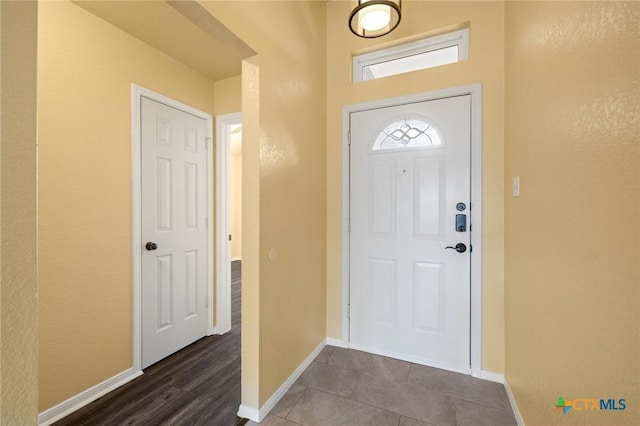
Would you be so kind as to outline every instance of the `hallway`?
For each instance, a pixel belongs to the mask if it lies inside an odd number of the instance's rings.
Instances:
[[[472,425],[510,426],[516,424],[507,396],[502,385],[468,376],[349,349],[326,346],[261,424],[266,425],[387,425],[391,426]],[[240,262],[232,262],[232,330],[227,335],[206,337],[148,368],[143,376],[106,395],[58,422],[57,426],[86,425],[162,425],[166,424],[231,426],[245,423],[235,415],[240,403],[240,367],[241,269]]]
[[[230,332],[222,336],[205,337],[171,356],[146,369],[144,375],[99,399],[54,424],[57,425],[132,425],[145,424],[152,425],[169,424],[210,425],[231,426],[243,423],[236,416],[240,400],[240,342],[241,294],[240,289],[241,268],[240,261],[232,262],[232,328]]]

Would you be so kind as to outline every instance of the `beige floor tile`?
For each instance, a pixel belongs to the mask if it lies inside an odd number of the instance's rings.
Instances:
[[[322,349],[322,350],[315,359],[314,361],[316,362],[320,362],[327,363],[329,359],[333,353],[336,348],[336,347],[328,345]]]
[[[408,379],[408,383],[424,387],[424,388],[460,398],[489,405],[506,410],[511,410],[510,404],[505,390],[502,384],[475,378],[471,376],[420,365],[412,364]]]
[[[407,362],[360,351],[342,348],[335,348],[331,356],[328,361],[329,364],[370,374],[398,381],[405,382],[409,374],[411,364]]]
[[[355,388],[362,373],[352,370],[345,369],[323,363],[313,362],[310,365],[301,376],[296,383],[300,385],[331,393],[341,397],[349,398]]]
[[[517,423],[512,412],[498,408],[463,400],[455,400],[457,426],[516,426]]]
[[[264,426],[298,426],[297,424],[282,418],[272,415],[268,415],[260,424],[250,421],[247,424],[247,426],[257,426],[255,425]]]
[[[500,384],[474,378],[466,375],[409,363],[363,352],[336,347],[326,346],[293,386],[287,392],[261,425],[273,426],[310,425],[343,426],[371,425],[376,426],[511,426],[516,424],[504,387]]]
[[[272,410],[271,413],[273,415],[285,418],[289,413],[295,404],[299,399],[307,388],[298,384],[294,383],[284,396],[280,400]]]
[[[432,426],[427,423],[411,418],[403,416],[402,416],[400,420],[399,426]]]
[[[364,374],[361,379],[352,397],[353,400],[394,412],[401,415],[439,426],[456,426],[455,409],[452,397],[417,386],[398,382],[371,375]]]
[[[309,388],[293,408],[287,419],[305,426],[397,426],[399,421],[399,415],[387,411],[372,407]]]

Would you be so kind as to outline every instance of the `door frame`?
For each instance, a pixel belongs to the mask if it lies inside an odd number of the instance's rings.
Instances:
[[[239,112],[216,116],[216,232],[217,236],[216,241],[216,334],[223,334],[231,331],[231,244],[227,236],[231,234],[230,219],[231,204],[230,200],[231,170],[231,126],[242,123],[242,114]]]
[[[213,244],[213,196],[213,148],[213,119],[212,115],[153,91],[132,83],[131,88],[132,115],[131,164],[132,194],[132,257],[133,307],[133,367],[135,372],[142,372],[142,247],[141,214],[142,210],[141,201],[141,182],[142,178],[141,169],[141,99],[144,97],[190,114],[205,120],[207,131],[206,137],[207,155],[207,278],[207,306],[208,318],[207,335],[215,334],[215,329],[213,325],[213,259],[214,255]]]
[[[346,347],[350,346],[349,326],[350,278],[350,114],[365,111],[464,95],[470,95],[471,99],[471,191],[470,214],[471,244],[473,248],[471,254],[470,329],[470,369],[473,376],[478,377],[482,375],[481,353],[482,349],[482,194],[482,87],[481,83],[460,86],[379,100],[344,106],[343,111],[342,194],[342,285],[341,344]]]

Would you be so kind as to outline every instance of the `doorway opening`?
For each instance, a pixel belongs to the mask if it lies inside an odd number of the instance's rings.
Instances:
[[[242,225],[242,117],[241,113],[232,113],[216,117],[217,138],[216,149],[216,180],[217,184],[216,223],[217,234],[216,245],[216,334],[224,334],[231,330],[231,313],[232,294],[231,290],[232,260],[235,264],[234,268],[238,270],[241,261]]]

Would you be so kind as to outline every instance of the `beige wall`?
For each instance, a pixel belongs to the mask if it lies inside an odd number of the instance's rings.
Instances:
[[[260,265],[262,261],[260,235],[260,82],[260,62],[258,56],[254,56],[242,62],[242,103],[243,125],[243,178],[242,187],[243,207],[243,258],[241,298],[242,325],[241,342],[241,401],[243,405],[255,409],[260,406],[260,369]]]
[[[242,134],[240,133],[232,136],[231,175],[231,180],[230,184],[231,190],[231,206],[230,210],[232,239],[231,260],[239,260],[242,256]]]
[[[36,159],[37,111],[36,90],[37,18],[38,8],[36,2],[0,2],[0,94],[1,98],[0,149],[0,243],[0,425],[24,425],[37,423],[37,353],[36,190]]]
[[[640,105],[640,2],[513,2],[506,5],[506,85],[505,186],[509,186],[513,176],[521,176],[521,198],[513,198],[506,193],[506,375],[527,425],[572,424],[640,425],[639,397],[639,330],[640,186],[639,177]],[[560,395],[567,400],[579,398],[626,398],[628,408],[623,412],[570,412],[564,415],[552,408]]]
[[[213,82],[71,3],[65,1],[40,3],[38,64],[39,104],[39,295],[38,308],[40,317],[39,336],[40,410],[44,410],[132,366],[131,165],[131,82],[135,83],[210,113],[214,112],[214,86]]]
[[[353,36],[345,23],[352,6],[349,2],[328,2],[327,7],[327,127],[327,332],[330,337],[341,338],[341,279],[342,257],[341,243],[342,175],[342,109],[345,105],[479,82],[483,90],[483,275],[483,337],[482,369],[502,373],[504,366],[503,252],[503,78],[504,4],[499,2],[404,2],[402,24],[391,34],[380,40],[364,40]],[[416,34],[435,31],[470,21],[470,49],[469,60],[454,64],[356,84],[351,83],[351,54],[355,52]]]
[[[320,2],[202,2],[203,6],[245,42],[258,52],[258,56],[244,63],[243,74],[243,308],[242,370],[243,403],[252,408],[262,405],[326,335],[325,324],[325,242],[326,238],[325,167],[326,126],[325,91],[325,4]],[[277,261],[269,261],[267,255],[272,248],[278,251]]]
[[[232,243],[231,256],[232,260],[239,259],[242,257],[242,158],[242,134],[232,136],[231,177],[230,188],[231,186],[231,225]],[[242,76],[240,75],[215,82],[215,113],[217,116],[231,113],[241,112],[242,108]]]
[[[403,23],[386,41],[469,21],[471,26],[471,59],[462,63],[355,85],[350,84],[350,53],[380,43],[353,38],[343,24],[351,5],[338,1],[323,3],[285,2],[217,2],[204,5],[260,54],[243,62],[243,75],[216,84],[67,2],[40,2],[38,62],[39,106],[39,329],[36,335],[34,100],[35,3],[2,2],[0,10],[2,75],[1,216],[0,423],[34,423],[36,411],[36,336],[39,340],[40,410],[47,408],[131,366],[130,165],[130,81],[216,114],[238,111],[237,87],[242,80],[244,244],[243,297],[243,402],[257,409],[325,336],[340,337],[341,110],[344,105],[474,82],[483,82],[483,198],[484,208],[483,369],[505,373],[528,425],[557,423],[559,413],[551,407],[559,397],[627,398],[628,410],[623,413],[572,413],[561,418],[565,423],[638,424],[639,361],[640,200],[638,99],[640,3],[506,3],[473,2],[434,3],[406,2]],[[514,199],[502,191],[516,174],[522,178],[522,197]],[[279,250],[276,263],[267,259],[270,248]],[[7,104],[20,114],[6,115]],[[503,271],[506,283],[503,313]],[[503,266],[503,237],[507,248]]]
[[[236,76],[221,80],[215,82],[215,116],[226,114],[240,112],[242,109],[242,75]]]

